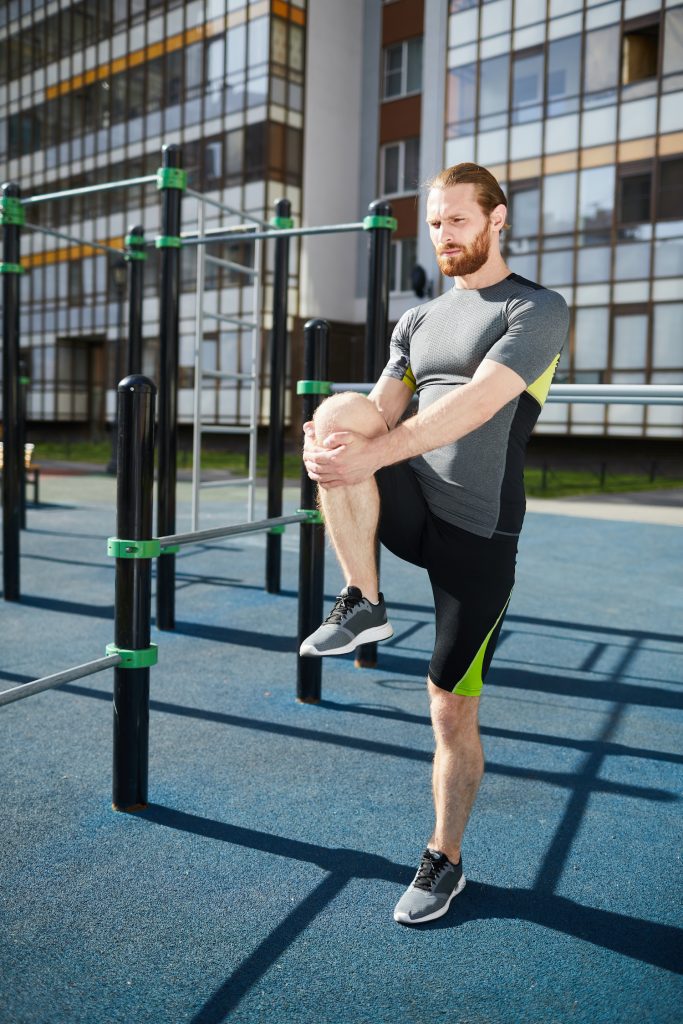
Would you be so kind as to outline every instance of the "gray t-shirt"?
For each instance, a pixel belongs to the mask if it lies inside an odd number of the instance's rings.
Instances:
[[[494,532],[515,534],[520,531],[524,513],[523,464],[526,444],[546,398],[557,362],[567,335],[569,316],[563,296],[513,274],[495,285],[477,290],[451,288],[446,294],[408,311],[398,322],[391,338],[390,359],[382,374],[403,381],[418,393],[420,411],[457,387],[470,381],[484,357],[503,364],[517,372],[527,384],[527,390],[476,430],[457,441],[410,460],[430,509],[436,516],[481,536],[490,537]]]

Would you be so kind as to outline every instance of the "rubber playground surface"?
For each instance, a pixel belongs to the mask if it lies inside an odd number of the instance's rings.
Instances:
[[[322,704],[311,707],[295,703],[298,526],[283,535],[282,594],[264,593],[265,536],[244,536],[183,549],[177,557],[177,631],[152,634],[160,655],[151,677],[149,809],[133,816],[111,811],[111,670],[0,709],[0,770],[3,783],[0,975],[1,1024],[276,1022],[287,1024],[505,1024],[591,1022],[666,1024],[681,1021],[683,948],[681,901],[681,766],[683,762],[683,530],[680,526],[616,518],[597,504],[595,514],[530,511],[521,545],[517,583],[482,703],[482,733],[488,767],[462,853],[468,884],[445,918],[414,929],[394,924],[391,909],[413,875],[432,824],[430,781],[432,745],[424,682],[433,634],[429,585],[420,572],[384,552],[381,578],[396,636],[381,646],[377,670],[356,670],[351,656],[324,661]],[[3,689],[102,656],[113,635],[114,562],[106,557],[106,537],[115,534],[113,481],[101,476],[45,476],[40,484],[45,505],[28,510],[28,530],[22,534],[22,601],[0,606],[0,685]],[[202,528],[245,519],[235,489],[206,492]],[[178,529],[189,529],[189,487],[179,486]],[[325,591],[331,598],[340,579],[330,556]],[[285,512],[299,504],[292,489]]]

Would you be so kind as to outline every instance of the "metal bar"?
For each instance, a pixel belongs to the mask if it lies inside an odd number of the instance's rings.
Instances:
[[[248,380],[253,381],[254,379],[250,373],[235,373],[228,371],[221,371],[204,369],[202,372],[202,377],[209,377],[213,379],[224,380]]]
[[[252,313],[253,319],[251,361],[250,372],[254,380],[250,395],[250,439],[248,461],[248,476],[255,480],[257,474],[256,469],[258,434],[258,424],[260,401],[260,392],[259,387],[261,360],[261,290],[260,276],[253,279]],[[255,513],[255,488],[253,484],[249,487],[247,499],[247,521],[253,521]],[[254,267],[260,271],[262,267],[263,245],[262,241],[256,241],[254,245]]]
[[[260,275],[258,270],[254,268],[245,266],[236,262],[216,257],[206,253],[206,261],[221,267],[255,277]]]
[[[110,182],[52,193],[28,197],[22,200],[23,205],[34,205],[56,199],[62,199],[122,188],[127,188],[142,184],[157,183],[157,175],[150,175],[116,182]]]
[[[180,283],[180,248],[161,248],[160,339],[160,374],[158,428],[157,530],[161,533],[170,533],[175,529],[176,507],[177,452],[177,393]],[[169,554],[159,561],[157,568],[157,627],[162,630],[173,630],[175,622],[175,555]],[[182,190],[167,186],[161,189],[162,205],[161,231],[163,236],[178,236],[180,231]],[[162,147],[162,167],[179,169],[181,165],[181,149],[176,143]]]
[[[134,375],[125,378],[118,386],[117,420],[118,424],[117,483],[117,537],[143,541],[152,535],[154,461],[155,385],[144,376]],[[115,668],[113,711],[113,768],[112,801],[115,810],[131,811],[145,806],[147,801],[149,729],[149,668]],[[142,650],[150,647],[151,621],[151,559],[137,559],[117,558],[115,593],[115,645],[123,650]]]
[[[131,238],[136,240],[127,245],[126,250],[128,269],[129,298],[128,336],[126,358],[126,371],[127,375],[142,373],[142,316],[144,285],[144,273],[145,261],[134,257],[138,254],[144,254],[145,243],[143,226],[136,225],[129,228],[128,234]]]
[[[244,329],[252,330],[258,326],[257,323],[229,316],[225,314],[214,312],[204,311],[205,316],[218,321],[237,325],[239,328]]]
[[[265,231],[251,231],[248,227],[224,230],[220,233],[213,235],[208,234],[203,237],[199,237],[184,233],[182,234],[183,245],[189,245],[206,244],[217,241],[228,241],[233,240],[235,235],[248,233],[245,237],[256,240],[264,240],[278,237],[285,234],[291,238],[314,235],[337,234],[364,231],[364,226],[362,222],[354,222],[345,224],[295,228]]]
[[[192,197],[204,203],[207,203],[227,213],[231,214],[238,215],[259,225],[263,225],[267,223],[261,219],[246,213],[207,195],[196,191],[188,187],[185,191],[187,195]]]
[[[3,518],[3,595],[5,601],[20,601],[20,552],[21,502],[20,465],[24,455],[20,448],[19,408],[20,290],[21,273],[2,273],[3,309],[2,313],[3,349],[2,361],[3,377],[3,453],[2,496]],[[16,223],[5,223],[3,229],[3,263],[18,266],[20,259],[21,226]],[[2,185],[2,197],[12,206],[11,200],[19,200],[21,193],[18,184],[9,182]]]
[[[270,397],[268,447],[267,516],[281,516],[283,505],[285,404],[285,381],[287,362],[287,340],[289,257],[289,238],[284,233],[275,243],[273,290],[273,323],[270,342]],[[270,534],[267,538],[266,550],[265,585],[267,593],[281,593],[281,560],[282,538],[280,534]],[[275,203],[275,214],[278,220],[284,218],[291,223],[291,202],[284,197]]]
[[[202,432],[207,433],[245,435],[252,432],[251,426],[228,426],[215,424],[202,424]]]
[[[206,249],[202,247],[197,250],[195,321],[194,381],[193,404],[193,438],[191,522],[193,531],[198,529],[200,504],[199,485],[201,470],[201,440],[202,428],[201,421],[202,381],[207,372],[202,369],[204,330],[204,296]],[[205,202],[200,200],[198,212],[198,231],[203,234],[205,226]]]
[[[26,360],[19,359],[18,363],[19,385],[19,394],[17,427],[18,437],[17,441],[19,462],[20,494],[20,526],[22,530],[26,529],[26,487],[27,481],[25,448],[26,440],[27,400],[27,390],[28,382]]]
[[[162,537],[158,538],[162,547],[180,546],[238,535],[263,531],[271,528],[290,524],[307,522],[308,516],[304,513],[294,513],[294,514],[228,526]]]
[[[310,524],[300,530],[299,563],[298,650],[304,640],[321,624],[323,613],[324,586],[325,534],[324,524]],[[306,379],[324,379],[328,372],[329,326],[325,320],[315,319],[307,322],[304,329],[304,375]],[[304,703],[319,703],[321,696],[322,674],[322,658],[299,656],[297,660],[297,701]],[[300,500],[303,508],[314,509],[316,500],[316,487],[302,466]],[[303,422],[312,419],[315,410],[322,397],[318,395],[304,395],[302,403]]]
[[[556,384],[551,386],[547,401],[558,403],[657,404],[675,406],[683,403],[683,385],[588,385]],[[331,389],[332,393],[340,393],[351,391],[368,394],[376,384],[373,383],[341,382],[332,384]]]
[[[200,481],[200,487],[205,488],[214,488],[230,486],[235,486],[247,484],[249,485],[255,482],[254,478],[250,477],[246,477],[242,478],[232,478],[209,481]]]
[[[99,242],[88,241],[57,230],[44,227],[26,222],[24,226],[28,229],[47,235],[53,236],[73,243],[77,245],[97,249],[118,255],[123,255],[124,251]]]
[[[382,372],[388,356],[389,277],[392,229],[378,226],[368,229],[368,273],[365,348],[365,379],[377,380]],[[355,666],[359,668],[374,668],[377,663],[377,642],[371,642],[358,647],[355,654]],[[388,202],[379,200],[369,204],[368,213],[371,218],[387,218],[392,216],[392,207]],[[375,558],[378,577],[380,569],[380,548],[377,542]]]
[[[23,684],[0,693],[0,706],[6,705],[71,681],[85,677],[116,666],[122,661],[120,655],[111,655]]]

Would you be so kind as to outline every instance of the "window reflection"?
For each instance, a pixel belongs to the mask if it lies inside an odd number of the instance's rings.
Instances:
[[[538,120],[542,114],[543,84],[543,56],[540,52],[528,55],[515,56],[513,64],[512,107],[512,123],[521,123]]]
[[[479,97],[479,130],[483,131],[502,127],[507,124],[507,115],[509,87],[509,56],[505,54],[482,62],[480,66]]]
[[[650,243],[635,243],[633,244],[624,244],[616,246],[614,276],[616,280],[640,280],[648,277],[650,270]]]
[[[544,180],[543,211],[543,229],[546,234],[570,231],[574,229],[575,219],[577,176],[575,172],[547,176]]]
[[[527,252],[537,248],[539,231],[540,201],[540,190],[538,184],[534,183],[516,185],[510,189],[508,221],[511,225],[507,239],[508,250],[511,254]]]
[[[450,69],[448,76],[447,108],[448,132],[450,137],[455,137],[473,134],[474,130],[475,101],[476,96],[476,64]]]
[[[635,314],[615,314],[614,319],[612,364],[615,369],[638,369],[646,366],[646,354],[648,319],[647,314],[643,313]]]
[[[576,35],[550,42],[548,48],[547,81],[547,113],[550,117],[565,113],[570,113],[578,110],[578,96],[580,89],[579,73],[581,58],[581,35]]]
[[[619,25],[593,31],[586,34],[585,46],[584,87],[586,93],[599,93],[615,89],[617,84],[619,67]]]
[[[609,327],[609,311],[607,307],[583,307],[576,310],[575,325],[575,336],[574,365],[576,369],[583,369],[602,368],[607,366]]]
[[[581,228],[588,229],[610,228],[612,219],[615,175],[615,168],[613,164],[609,166],[582,170],[580,176],[579,224]]]
[[[579,283],[590,284],[596,282],[605,281],[610,278],[611,248],[607,246],[599,246],[591,248],[582,248],[578,256],[576,278]]]

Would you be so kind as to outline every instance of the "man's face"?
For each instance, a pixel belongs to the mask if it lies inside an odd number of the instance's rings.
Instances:
[[[443,274],[450,277],[471,275],[478,270],[488,261],[492,235],[490,220],[483,212],[476,199],[475,186],[469,183],[457,185],[444,189],[431,189],[427,201],[427,220],[439,267]]]

